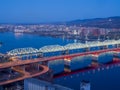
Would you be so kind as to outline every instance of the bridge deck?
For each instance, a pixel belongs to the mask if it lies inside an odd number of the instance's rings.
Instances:
[[[60,59],[63,59],[67,57],[73,58],[73,57],[85,55],[93,54],[97,54],[110,51],[120,51],[120,48],[116,48],[114,49],[110,49],[95,51],[87,52],[74,54],[64,55],[58,56],[48,57],[35,59],[25,60],[24,61],[22,60],[12,62],[0,63],[0,69],[5,68],[9,68],[10,67],[23,65],[28,64],[40,62],[44,61],[48,61]]]
[[[18,81],[23,80],[27,78],[29,78],[41,75],[47,72],[48,72],[49,68],[46,66],[40,65],[40,66],[43,70],[40,72],[33,74],[32,75],[27,72],[21,71],[18,70],[14,68],[14,70],[23,74],[23,76],[21,76],[21,77],[9,80],[0,82],[0,85],[3,85],[11,83]]]

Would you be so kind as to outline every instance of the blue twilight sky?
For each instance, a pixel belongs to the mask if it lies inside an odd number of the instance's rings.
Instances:
[[[68,21],[76,19],[96,18],[103,17],[116,16],[120,16],[120,0],[0,0],[0,23],[34,23],[49,22],[66,21]]]

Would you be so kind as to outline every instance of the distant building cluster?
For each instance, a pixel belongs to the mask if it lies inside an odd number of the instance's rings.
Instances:
[[[55,24],[38,24],[34,25],[0,25],[0,31],[5,31],[3,30],[11,31],[17,33],[29,33],[42,35],[46,36],[59,37],[63,37],[73,39],[71,38],[75,39],[79,39],[86,38],[86,37],[92,39],[90,38],[94,38],[103,37],[104,35],[108,35],[111,32],[119,32],[120,30],[120,29],[111,28],[111,29],[106,28],[90,27],[83,27],[79,25],[80,26],[76,25],[67,25],[63,24],[59,25]]]

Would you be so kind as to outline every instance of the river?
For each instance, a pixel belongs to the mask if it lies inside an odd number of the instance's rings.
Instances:
[[[18,48],[22,48],[31,47],[39,49],[40,48],[47,45],[58,45],[56,44],[61,45],[65,45],[69,43],[73,43],[75,41],[73,40],[69,40],[62,38],[57,38],[47,37],[36,35],[29,34],[15,33],[10,32],[6,32],[4,33],[0,33],[0,40],[3,44],[1,48],[0,46],[0,51],[1,53],[5,53],[13,49]]]

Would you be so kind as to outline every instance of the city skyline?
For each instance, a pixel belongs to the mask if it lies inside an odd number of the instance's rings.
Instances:
[[[120,6],[119,5],[120,1],[118,0],[99,0],[101,1],[95,0],[91,0],[93,1],[87,0],[75,0],[77,1],[69,0],[19,0],[21,1],[15,0],[3,0],[5,1],[0,1],[0,14],[1,12],[0,19],[0,23],[41,23],[65,21],[69,21],[77,19],[82,19],[97,18],[101,18],[115,16],[120,16],[120,9],[119,11]]]

